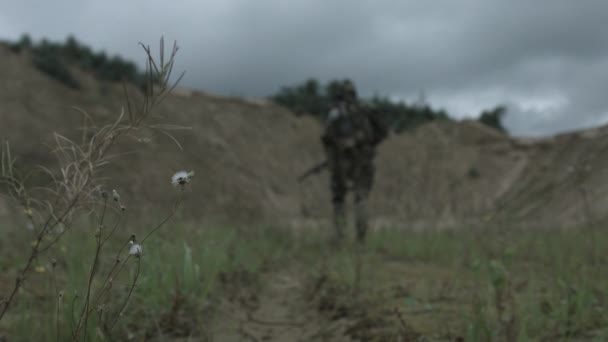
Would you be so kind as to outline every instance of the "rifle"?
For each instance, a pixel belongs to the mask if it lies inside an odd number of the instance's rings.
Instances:
[[[298,182],[301,182],[310,176],[314,174],[316,174],[322,171],[326,168],[328,167],[328,161],[326,160],[320,163],[319,163],[308,170],[298,178]]]

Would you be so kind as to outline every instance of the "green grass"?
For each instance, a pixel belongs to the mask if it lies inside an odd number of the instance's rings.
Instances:
[[[320,232],[297,233],[270,227],[240,229],[171,224],[144,243],[137,284],[113,332],[115,338],[167,335],[175,337],[179,320],[197,328],[186,331],[190,336],[210,335],[222,300],[240,288],[251,288],[253,293],[267,286],[268,275],[288,269],[296,270],[303,279],[317,279],[324,274],[339,300],[366,304],[368,309],[394,319],[389,312],[396,307],[401,311],[406,322],[419,334],[440,340],[461,337],[468,341],[503,340],[533,341],[540,340],[563,341],[575,339],[600,341],[608,339],[608,256],[602,253],[608,242],[608,234],[602,231],[498,230],[422,231],[385,230],[370,234],[367,245],[360,251],[351,243],[335,249],[326,242],[327,235]],[[90,230],[82,229],[68,233],[60,244],[39,260],[46,271],[33,274],[10,313],[0,324],[0,336],[4,330],[12,341],[52,341],[70,331],[70,314],[81,309],[81,301],[76,301],[74,311],[71,306],[74,296],[83,299],[96,243]],[[127,296],[127,289],[137,270],[136,259],[128,262],[122,275],[115,280],[102,314],[112,315],[119,309]],[[100,259],[100,275],[93,288],[94,293],[113,264],[118,247],[131,233],[119,232]],[[2,250],[2,265],[8,269],[1,281],[6,283],[22,261],[16,251]],[[89,321],[88,341],[101,340],[96,329],[98,314]],[[11,234],[14,248],[28,243],[25,233]],[[57,307],[57,294],[61,289],[64,293],[63,303]],[[58,259],[55,272],[48,265],[52,257]],[[169,319],[176,322],[171,328],[164,326]]]
[[[559,340],[575,336],[592,338],[594,331],[604,330],[603,335],[594,336],[605,338],[608,319],[606,296],[608,288],[608,277],[605,272],[608,261],[605,255],[601,254],[601,247],[608,244],[608,234],[598,231],[592,232],[579,230],[563,231],[538,230],[534,231],[498,230],[466,231],[454,232],[426,232],[403,234],[388,232],[376,234],[371,244],[375,252],[399,260],[422,265],[428,269],[436,268],[453,270],[454,274],[444,277],[464,289],[455,293],[456,297],[470,303],[467,319],[463,323],[470,340],[496,339],[499,331],[506,329],[504,320],[514,319],[512,337],[522,340],[533,340],[538,339]],[[502,319],[498,319],[498,310],[504,310]]]

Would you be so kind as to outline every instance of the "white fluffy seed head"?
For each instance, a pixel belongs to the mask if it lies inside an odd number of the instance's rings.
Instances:
[[[141,256],[142,252],[142,246],[138,244],[131,244],[130,251],[129,249],[129,254],[134,256],[137,257]]]
[[[178,186],[178,185],[183,186],[188,183],[194,174],[193,170],[188,172],[186,171],[179,171],[172,176],[172,180],[171,181],[173,185]]]

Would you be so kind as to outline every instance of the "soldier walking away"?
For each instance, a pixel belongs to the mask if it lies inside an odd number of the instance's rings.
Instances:
[[[350,80],[344,80],[334,96],[334,105],[329,113],[325,131],[321,138],[326,156],[326,166],[330,172],[330,176],[336,241],[340,242],[344,236],[344,227],[346,223],[345,200],[349,189],[354,194],[355,210],[355,221],[357,238],[359,242],[364,242],[368,227],[367,203],[373,184],[375,171],[374,164],[374,159],[377,146],[386,138],[388,132],[373,111],[359,103],[354,85]]]

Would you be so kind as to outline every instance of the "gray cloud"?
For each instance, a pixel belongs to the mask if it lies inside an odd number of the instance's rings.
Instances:
[[[270,95],[281,86],[296,83],[310,77],[326,80],[339,77],[352,77],[363,94],[379,93],[413,101],[423,89],[432,104],[443,107],[458,117],[477,115],[481,109],[501,103],[508,104],[511,109],[505,123],[513,133],[531,135],[554,133],[602,123],[607,120],[608,102],[604,93],[608,87],[608,36],[603,29],[608,11],[608,1],[575,2],[570,0],[514,1],[469,0],[403,1],[395,0],[327,1],[237,0],[207,1],[183,0],[178,5],[156,0],[122,1],[93,1],[58,0],[51,2],[41,1],[35,6],[29,1],[2,4],[0,35],[15,39],[19,32],[30,32],[33,36],[60,39],[71,33],[95,47],[142,62],[138,41],[155,44],[160,35],[177,40],[182,48],[177,67],[187,71],[184,85],[224,94],[258,96]]]

